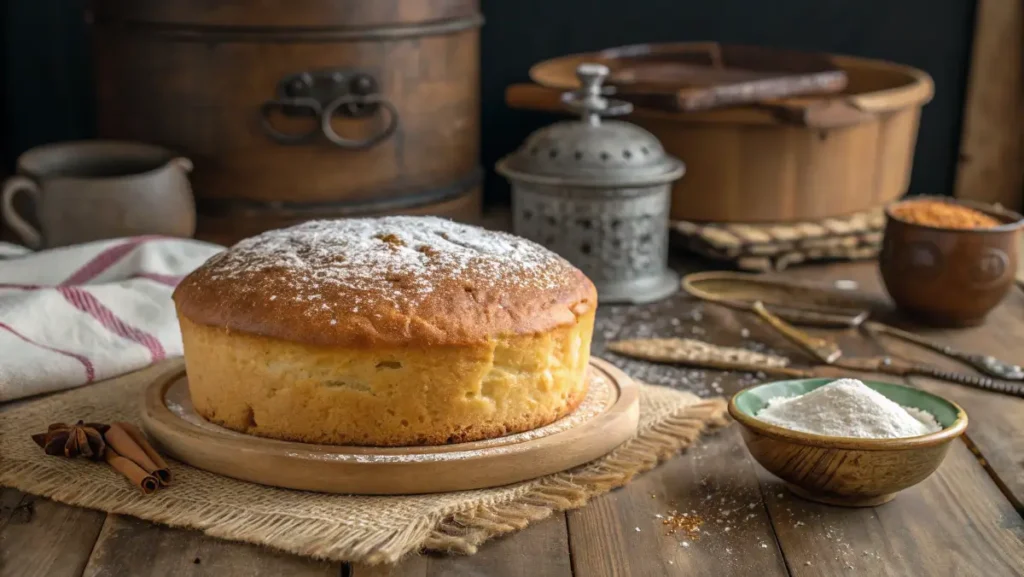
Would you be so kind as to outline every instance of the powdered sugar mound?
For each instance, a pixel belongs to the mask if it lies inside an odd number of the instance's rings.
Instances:
[[[928,432],[932,432],[937,431],[943,428],[941,425],[932,414],[924,410],[912,407],[901,406],[905,411],[928,428]]]
[[[800,396],[785,398],[774,398],[757,414],[757,418],[771,424],[796,431],[833,436],[863,438],[897,438],[919,436],[940,430],[941,426],[931,414],[916,408],[904,408],[856,379],[840,379]]]
[[[530,285],[541,288],[554,288],[564,283],[569,264],[540,245],[506,233],[495,232],[434,217],[393,216],[380,218],[313,221],[290,228],[272,231],[242,241],[206,264],[207,272],[211,280],[260,278],[258,273],[270,272],[278,283],[286,276],[291,299],[320,307],[339,305],[358,312],[359,298],[343,303],[314,303],[320,296],[319,291],[329,288],[357,295],[361,293],[407,306],[432,292],[440,280],[469,276],[482,288],[499,284],[506,288],[526,281],[522,276],[528,272]]]

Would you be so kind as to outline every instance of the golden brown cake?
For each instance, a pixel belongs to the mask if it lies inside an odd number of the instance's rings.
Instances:
[[[183,340],[190,393],[196,410],[209,420],[235,430],[268,437],[316,443],[386,446],[437,444],[484,439],[540,427],[570,413],[586,396],[586,375],[597,297],[593,283],[564,259],[526,239],[430,217],[389,217],[311,222],[247,239],[213,258],[183,280],[174,294]]]

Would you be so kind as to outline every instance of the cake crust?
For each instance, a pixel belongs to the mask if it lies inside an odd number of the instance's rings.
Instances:
[[[309,345],[350,347],[471,345],[482,343],[499,335],[523,335],[540,333],[576,323],[579,316],[593,312],[598,302],[595,286],[585,275],[562,258],[536,244],[518,237],[431,217],[388,217],[309,222],[295,227],[269,232],[243,241],[205,263],[181,282],[172,295],[180,315],[198,324]]]

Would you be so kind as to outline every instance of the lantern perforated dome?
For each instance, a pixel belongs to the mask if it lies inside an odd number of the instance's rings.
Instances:
[[[682,175],[683,165],[679,160],[667,155],[659,141],[649,132],[635,125],[619,121],[603,121],[597,126],[574,120],[559,122],[534,132],[519,149],[500,163],[497,170],[505,176],[526,181],[583,186],[642,186],[665,183],[678,179]]]

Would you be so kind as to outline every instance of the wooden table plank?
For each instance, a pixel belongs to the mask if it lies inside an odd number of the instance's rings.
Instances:
[[[0,490],[0,532],[3,529],[14,515],[27,515],[30,510],[28,507],[21,507],[19,506],[25,498],[25,494],[14,489],[4,488]]]
[[[68,506],[30,495],[24,495],[0,529],[0,577],[56,577],[81,575],[106,515],[102,512]],[[12,502],[18,491],[5,491],[4,503]]]
[[[432,556],[429,561],[427,575],[438,577],[571,577],[572,573],[570,562],[568,533],[565,513],[558,513],[529,527],[525,530],[484,544],[476,554],[468,557],[450,556]]]
[[[395,567],[381,565],[375,566],[353,565],[351,577],[517,577],[568,577],[572,576],[565,513],[558,513],[521,531],[486,543],[473,556],[414,555],[404,560]]]
[[[911,381],[920,387],[953,400],[962,406],[968,414],[969,420],[967,435],[1020,512],[1024,513],[1024,418],[1024,399],[929,379],[915,378]],[[990,354],[1009,362],[1024,365],[1024,295],[1019,291],[1015,291],[1004,304],[995,311],[984,328],[961,330],[936,330],[920,331],[933,339],[961,350]],[[935,354],[921,352],[918,348],[889,340],[884,341],[886,348],[894,354],[916,358],[952,370],[968,373],[974,372],[963,365]]]
[[[430,561],[429,557],[421,555],[410,555],[396,565],[372,565],[374,566],[356,564],[352,565],[349,577],[425,577],[429,574],[428,569],[428,565]]]
[[[736,430],[729,429],[704,437],[695,447],[632,481],[628,486],[592,501],[587,507],[568,513],[573,568],[576,576],[603,575],[653,576],[660,575],[787,575],[785,564],[778,549],[762,499],[753,465]],[[748,320],[725,308],[706,306],[680,294],[670,299],[641,307],[608,307],[600,309],[594,351],[598,355],[607,341],[616,339],[679,336],[705,339],[721,344],[736,345],[749,339]],[[751,383],[747,376],[636,361],[610,354],[606,357],[637,378],[694,392],[702,396],[728,395]],[[695,531],[681,531],[668,535],[665,520],[674,511],[702,523]]]
[[[938,471],[919,485],[904,491],[892,502],[875,508],[847,509],[813,503],[792,496],[778,479],[761,469],[764,490],[777,534],[793,576],[857,575],[980,576],[1021,574],[1024,569],[1024,522],[995,486],[962,442],[956,442]]]
[[[705,440],[685,454],[638,478],[625,488],[599,498],[584,508],[569,513],[570,542],[575,575],[659,576],[664,575],[787,575],[784,562],[775,540],[751,463],[735,430],[726,430]],[[680,518],[683,514],[699,523],[698,530],[680,530],[671,535],[664,522],[667,517]]]
[[[285,575],[299,577],[341,577],[342,564],[314,560],[243,543],[222,540],[207,536],[197,531],[168,528],[130,517],[110,515],[104,525],[83,573],[85,577],[157,576],[177,577],[181,576],[252,577]]]

